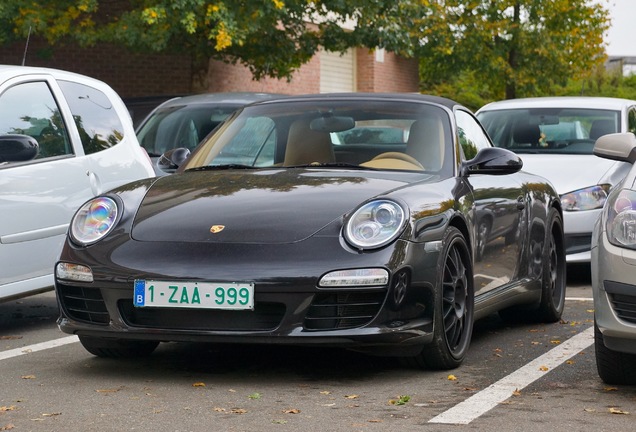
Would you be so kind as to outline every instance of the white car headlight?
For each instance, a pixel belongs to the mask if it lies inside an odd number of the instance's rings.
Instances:
[[[617,194],[613,195],[608,203],[607,209],[606,230],[609,242],[617,246],[636,249],[636,191],[624,189]]]
[[[407,213],[401,205],[396,202],[389,200],[376,200],[365,204],[355,211],[348,220],[345,226],[344,233],[345,239],[353,246],[359,249],[371,249],[381,247],[391,242],[400,235],[405,225]]]
[[[590,210],[602,208],[607,198],[610,185],[605,184],[593,186],[568,193],[561,196],[561,201],[564,211],[577,211]]]
[[[86,246],[97,242],[109,233],[115,225],[119,211],[117,203],[112,198],[104,197],[99,197],[85,203],[76,213],[71,221],[70,234],[73,240],[80,245]]]

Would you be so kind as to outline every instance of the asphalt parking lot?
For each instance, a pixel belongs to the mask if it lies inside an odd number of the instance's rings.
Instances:
[[[52,292],[0,305],[0,430],[33,431],[68,430],[113,431],[153,430],[162,431],[201,431],[214,430],[245,431],[324,430],[378,431],[402,429],[449,430],[514,430],[534,431],[553,430],[582,431],[631,430],[636,412],[636,387],[604,385],[596,373],[591,328],[593,316],[589,278],[585,270],[569,272],[566,308],[561,323],[548,325],[506,324],[496,314],[477,323],[471,349],[466,363],[454,371],[424,371],[407,368],[394,359],[371,357],[343,350],[270,346],[232,346],[181,344],[163,344],[151,357],[140,360],[104,360],[89,355],[73,337],[60,333],[55,324],[57,308]]]

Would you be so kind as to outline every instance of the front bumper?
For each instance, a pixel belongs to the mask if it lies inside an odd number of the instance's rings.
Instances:
[[[598,246],[592,249],[592,284],[596,324],[602,333],[606,347],[614,351],[636,354],[636,251],[617,247],[608,242],[603,232],[599,237]]]
[[[564,225],[564,234],[566,253],[566,260],[568,264],[581,263],[589,263],[591,258],[590,248],[591,250],[592,231],[595,223],[603,209],[594,209],[596,210],[576,211],[563,211]]]
[[[424,244],[399,241],[389,248],[371,253],[361,253],[333,248],[333,238],[318,238],[311,241],[312,245],[259,246],[231,245],[223,248],[223,253],[212,254],[207,245],[197,245],[182,249],[177,245],[128,242],[109,254],[110,264],[103,264],[103,257],[91,255],[90,249],[75,249],[66,245],[60,260],[89,266],[93,270],[94,282],[86,283],[56,279],[56,290],[61,312],[58,325],[65,333],[106,338],[173,341],[316,345],[338,346],[385,354],[414,355],[433,339],[433,304],[438,252],[426,252]],[[205,309],[163,308],[138,308],[133,306],[133,282],[137,278],[171,280],[253,281],[255,285],[255,309],[241,311]],[[386,286],[323,288],[316,286],[320,276],[335,269],[381,267],[389,270],[389,282]],[[405,276],[408,281],[406,287],[400,286]],[[162,260],[165,256],[171,257],[170,263]]]

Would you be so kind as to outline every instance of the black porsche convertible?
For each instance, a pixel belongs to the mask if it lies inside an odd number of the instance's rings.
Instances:
[[[101,357],[128,357],[148,355],[163,341],[288,344],[336,346],[378,355],[397,356],[416,366],[449,370],[460,365],[467,354],[475,320],[497,312],[507,318],[523,317],[542,322],[558,322],[564,308],[565,276],[562,212],[558,195],[545,179],[521,171],[522,161],[513,153],[494,146],[471,111],[448,99],[412,94],[369,94],[347,93],[288,97],[249,105],[231,116],[191,153],[178,149],[162,156],[162,166],[176,174],[130,183],[88,201],[75,214],[55,272],[55,286],[61,312],[58,324],[62,331],[77,335],[88,352]]]

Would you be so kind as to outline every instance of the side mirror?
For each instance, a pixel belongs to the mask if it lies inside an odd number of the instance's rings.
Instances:
[[[474,158],[463,163],[462,172],[465,175],[477,174],[504,175],[518,172],[522,168],[523,163],[519,156],[509,150],[497,147],[491,147],[480,150]]]
[[[9,162],[20,162],[32,160],[38,155],[39,147],[38,141],[28,135],[12,134],[0,136],[0,163]]]
[[[596,156],[612,160],[628,162],[632,164],[636,161],[636,136],[632,133],[614,133],[601,136],[597,140],[594,147],[593,152]]]
[[[173,173],[183,164],[190,154],[190,150],[186,148],[177,148],[168,151],[161,155],[157,162],[157,166],[163,171],[167,173]]]

